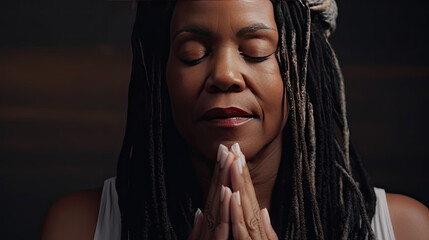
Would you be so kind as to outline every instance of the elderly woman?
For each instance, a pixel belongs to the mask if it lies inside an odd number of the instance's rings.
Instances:
[[[322,239],[429,239],[429,210],[417,201],[401,195],[388,194],[372,185],[350,140],[346,112],[343,79],[334,53],[327,39],[335,27],[336,5],[333,0],[312,0],[190,1],[164,2],[155,0],[141,2],[138,7],[132,40],[134,57],[130,87],[127,129],[118,164],[117,177],[106,180],[102,189],[72,194],[61,199],[50,209],[41,239]]]

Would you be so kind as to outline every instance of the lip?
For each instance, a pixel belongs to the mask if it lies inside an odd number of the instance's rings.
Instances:
[[[232,127],[239,126],[251,120],[255,117],[253,114],[241,109],[234,107],[228,108],[213,108],[204,113],[197,121],[202,121],[207,122],[213,125],[221,127]]]

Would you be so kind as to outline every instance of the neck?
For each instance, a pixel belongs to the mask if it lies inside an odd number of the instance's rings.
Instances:
[[[271,198],[281,158],[282,150],[282,136],[280,135],[275,139],[260,150],[254,157],[246,159],[258,201],[261,209],[265,208],[270,209]],[[214,166],[213,162],[205,158],[199,153],[194,150],[192,152],[192,160],[198,181],[203,191],[204,197],[204,203],[208,194],[211,181],[211,177],[213,172]]]

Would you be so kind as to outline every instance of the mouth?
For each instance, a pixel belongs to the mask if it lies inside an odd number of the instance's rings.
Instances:
[[[239,126],[255,118],[253,114],[241,109],[233,107],[228,108],[214,108],[209,110],[202,115],[197,121],[210,123],[212,125],[222,127],[234,127]]]

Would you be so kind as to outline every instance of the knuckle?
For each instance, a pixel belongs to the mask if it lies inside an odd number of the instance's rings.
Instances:
[[[205,216],[209,215],[211,211],[211,201],[207,201],[206,205],[203,211],[204,215]]]
[[[217,225],[215,229],[216,235],[223,230],[223,226],[219,224],[220,225]]]
[[[246,220],[246,225],[249,230],[253,232],[254,232],[259,229],[259,225],[258,220],[254,217],[250,218],[247,222]]]
[[[260,214],[260,210],[259,205],[256,201],[256,203],[252,203],[253,207],[253,212],[256,217],[259,218]]]
[[[243,225],[246,226],[246,223],[244,219],[242,217],[238,222],[239,225]]]
[[[215,226],[215,221],[213,215],[210,213],[208,213],[205,218],[206,221],[205,221],[209,230],[214,230]]]
[[[230,222],[228,220],[222,219],[218,219],[217,224],[220,225],[229,225]]]

